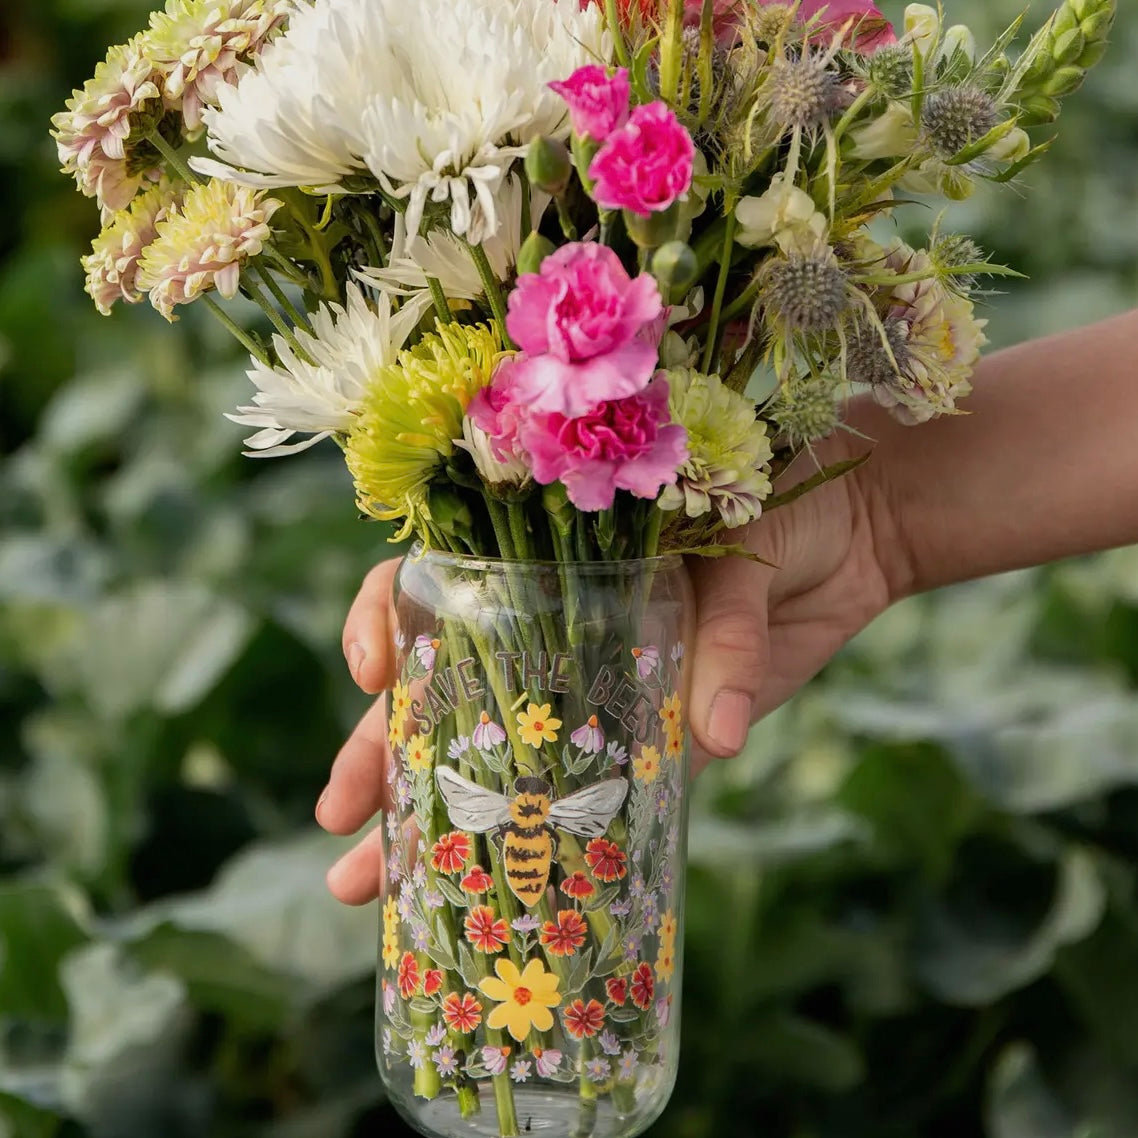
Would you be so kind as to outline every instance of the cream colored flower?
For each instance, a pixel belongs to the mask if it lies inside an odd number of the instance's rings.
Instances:
[[[128,209],[115,214],[93,243],[92,253],[83,258],[82,264],[87,276],[86,290],[102,314],[109,315],[114,304],[120,300],[133,304],[141,301],[145,294],[137,280],[140,260],[144,251],[157,237],[157,226],[178,203],[178,194],[167,186],[156,186],[135,197]]]
[[[139,268],[138,287],[149,290],[152,305],[172,322],[174,306],[192,302],[205,292],[215,289],[223,296],[230,299],[238,290],[241,268],[246,260],[259,254],[271,235],[269,220],[282,203],[246,188],[216,180],[192,187],[181,206],[173,210],[158,224],[156,240],[144,251]]]
[[[735,239],[742,245],[753,248],[776,244],[785,253],[809,250],[826,237],[829,227],[827,219],[817,208],[811,196],[792,183],[787,183],[781,173],[772,178],[770,187],[759,197],[744,197],[738,204],[735,211],[739,229]]]
[[[882,113],[850,131],[850,157],[858,161],[866,162],[898,158],[913,151],[918,141],[918,133],[910,106],[900,102],[890,102]]]

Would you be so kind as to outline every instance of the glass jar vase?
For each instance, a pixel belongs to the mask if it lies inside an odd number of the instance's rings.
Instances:
[[[688,763],[685,653],[693,612],[689,582],[681,558],[568,564],[494,561],[417,550],[404,561],[396,583],[398,681],[390,698],[388,790],[376,1053],[390,1099],[421,1133],[450,1138],[469,1135],[630,1136],[643,1132],[665,1107],[677,1072]]]

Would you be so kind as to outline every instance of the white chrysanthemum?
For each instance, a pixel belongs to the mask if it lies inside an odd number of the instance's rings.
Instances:
[[[94,241],[91,254],[83,258],[82,263],[87,275],[86,290],[102,314],[109,315],[114,304],[120,300],[135,304],[143,299],[144,293],[137,280],[140,260],[145,249],[157,238],[157,225],[178,202],[178,193],[167,186],[156,186],[134,198],[128,210],[117,213]]]
[[[139,267],[137,286],[150,292],[151,304],[172,322],[174,306],[194,302],[202,293],[215,289],[228,300],[237,293],[243,262],[258,255],[271,235],[270,218],[284,204],[250,189],[213,180],[191,188],[180,207],[170,210],[167,217],[157,225],[157,238],[144,250]]]
[[[157,152],[153,152],[154,163],[145,161],[145,153],[128,153],[128,142],[137,116],[162,112],[161,94],[154,80],[153,66],[140,50],[140,36],[128,43],[112,48],[91,79],[67,101],[65,110],[52,117],[53,132],[63,172],[73,175],[83,195],[96,198],[105,211],[115,212],[126,208],[157,162]]]
[[[402,217],[397,214],[389,263],[384,269],[361,269],[361,277],[381,288],[402,295],[427,289],[427,276],[437,279],[448,298],[472,300],[482,295],[484,286],[466,246],[447,229],[435,228],[426,236],[409,237]],[[482,247],[498,280],[508,280],[515,266],[522,241],[522,218],[523,198],[521,182],[516,176],[510,176],[496,197],[496,212],[500,222],[497,232],[483,241]],[[551,200],[550,196],[535,189],[532,193],[530,226],[536,227]]]
[[[186,130],[192,134],[201,128],[203,107],[215,104],[219,87],[236,82],[240,67],[252,61],[271,35],[279,29],[294,6],[291,0],[167,0],[164,11],[154,13],[143,39],[144,51],[163,77],[162,86],[168,105],[181,110]]]
[[[332,187],[351,174],[372,174],[388,192],[407,201],[407,231],[416,235],[427,202],[450,202],[451,229],[478,243],[497,230],[495,195],[512,161],[539,135],[567,136],[566,105],[546,84],[587,63],[608,60],[610,40],[596,5],[582,10],[578,0],[449,0],[446,4],[409,3],[405,0],[316,0],[298,8],[287,31],[263,51],[254,70],[219,95],[220,108],[205,112],[211,150],[232,168],[223,174],[216,163],[198,161],[198,169],[253,185]]]
[[[659,499],[660,508],[667,510],[683,509],[687,517],[701,517],[715,508],[728,528],[738,528],[760,515],[763,502],[772,492],[769,464],[773,454],[764,423],[756,419],[754,403],[726,387],[720,378],[681,368],[667,371],[672,419],[686,428],[689,454],[675,484],[665,487]]]
[[[302,451],[331,435],[349,430],[359,412],[368,386],[383,367],[391,366],[429,304],[429,294],[410,299],[394,314],[389,295],[382,294],[375,308],[370,307],[358,286],[348,284],[346,306],[323,304],[311,319],[314,335],[298,328],[294,334],[305,356],[300,356],[279,336],[273,340],[279,362],[275,369],[254,358],[248,375],[258,390],[249,404],[228,417],[239,424],[260,429],[244,441],[252,456],[269,457]],[[296,433],[312,434],[299,442],[287,442]]]

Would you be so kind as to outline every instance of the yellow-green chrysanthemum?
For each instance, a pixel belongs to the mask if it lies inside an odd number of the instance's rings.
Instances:
[[[462,440],[464,414],[473,395],[487,385],[498,362],[506,355],[497,329],[483,325],[469,326],[456,324],[438,325],[414,347],[400,352],[395,363],[379,370],[370,384],[346,447],[346,461],[355,481],[358,503],[362,511],[382,520],[407,519],[399,537],[406,536],[415,522],[430,519],[427,491],[432,480],[455,451],[455,440]]]

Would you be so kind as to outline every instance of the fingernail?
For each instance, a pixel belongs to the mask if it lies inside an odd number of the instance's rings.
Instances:
[[[708,727],[708,735],[712,743],[724,751],[735,752],[740,751],[746,742],[751,723],[753,700],[748,694],[737,690],[725,689],[717,693],[711,705]]]
[[[357,642],[353,642],[348,648],[346,657],[350,672],[355,680],[359,682],[359,671],[366,658],[366,652],[362,645]]]
[[[317,802],[315,809],[315,816],[318,823],[323,824],[321,818],[321,812],[324,805],[329,794],[329,789],[326,788],[321,794]]]

